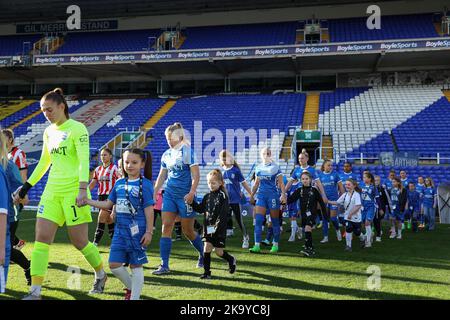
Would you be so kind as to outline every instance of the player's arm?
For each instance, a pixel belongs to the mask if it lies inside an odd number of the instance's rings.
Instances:
[[[260,185],[260,178],[256,176],[254,185],[251,191],[252,191],[250,195],[250,202],[253,206],[255,203],[255,201],[254,197]]]
[[[147,247],[151,242],[153,233],[154,213],[154,209],[153,205],[151,205],[144,208],[144,212],[146,220],[146,230],[140,242],[143,247]]]
[[[50,154],[48,150],[47,143],[48,145],[48,140],[46,132],[44,132],[43,137],[43,145],[40,159],[30,178],[26,181],[20,189],[16,190],[16,194],[15,199],[15,203],[19,202],[19,198],[24,199],[28,192],[31,187],[37,184],[40,180],[45,174],[48,170],[51,164],[51,159]]]
[[[111,210],[114,205],[114,203],[110,200],[109,199],[105,201],[98,201],[90,199],[86,199],[86,204],[97,208],[103,210]]]
[[[190,192],[184,197],[185,201],[188,203],[192,202],[195,196],[196,192],[200,179],[200,172],[198,163],[193,165],[191,165],[190,169],[191,173],[192,181]]]
[[[246,183],[248,182],[244,180],[241,184],[250,196],[252,193],[252,191],[248,183]]]
[[[326,195],[323,185],[320,180],[321,179],[317,178],[313,181],[315,181],[316,185],[321,193],[322,195],[322,197],[325,203],[328,203],[329,201]]]
[[[96,169],[94,172],[94,173],[93,177],[91,181],[88,186],[90,191],[92,191],[95,187],[98,182],[97,171]]]
[[[89,134],[84,124],[74,128],[73,134],[74,132],[73,139],[74,139],[75,151],[77,154],[79,164],[78,168],[79,182],[79,193],[77,199],[77,205],[81,206],[85,204],[87,199],[87,190],[89,178]]]
[[[282,204],[285,204],[286,202],[286,191],[283,179],[283,175],[280,173],[277,178],[278,180],[278,185],[280,189],[281,193],[281,195],[280,200]]]
[[[338,183],[338,190],[340,195],[344,194],[345,192],[344,185],[343,187],[342,181],[339,180]]]
[[[153,197],[155,202],[156,202],[158,193],[161,188],[166,180],[168,175],[168,168],[167,170],[164,166],[162,163],[160,171],[157,178],[154,189],[154,193]]]

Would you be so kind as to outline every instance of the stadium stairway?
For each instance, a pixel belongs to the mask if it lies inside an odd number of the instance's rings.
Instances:
[[[450,102],[450,90],[443,90],[443,93],[445,97],[446,97],[449,102]]]
[[[319,97],[320,97],[318,93],[308,93],[307,95],[303,120],[302,130],[314,130],[318,128],[319,112]]]
[[[332,147],[333,147],[332,136],[330,135],[324,135],[322,138],[322,158],[325,159],[333,159],[334,153]]]
[[[10,101],[12,102],[6,104],[2,104],[0,107],[0,120],[2,120],[25,108],[34,102],[36,102],[33,100],[25,100],[21,101]]]
[[[284,159],[286,161],[290,159],[291,155],[291,153],[289,147],[291,147],[293,139],[293,136],[286,136],[283,142],[283,147],[281,151],[280,158],[280,159]]]
[[[176,100],[168,100],[149,120],[145,123],[143,127],[145,130],[149,130],[155,126],[157,122],[169,112],[176,103]]]
[[[159,120],[165,116],[175,105],[177,101],[172,99],[166,101],[157,112],[153,114],[149,120],[143,125],[143,129],[149,133],[151,134],[150,130],[157,124]],[[141,148],[145,149],[148,145],[150,142],[152,138],[147,136],[145,143]]]

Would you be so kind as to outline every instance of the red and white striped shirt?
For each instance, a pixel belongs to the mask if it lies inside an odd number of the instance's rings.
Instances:
[[[97,180],[99,184],[98,195],[109,195],[117,180],[119,178],[118,173],[118,167],[114,164],[110,164],[108,167],[100,166],[97,167],[94,172],[93,179]]]
[[[26,160],[26,156],[24,152],[20,149],[17,147],[13,147],[11,151],[8,154],[8,159],[13,161],[17,166],[19,169],[20,170],[24,170],[28,168],[28,165]]]

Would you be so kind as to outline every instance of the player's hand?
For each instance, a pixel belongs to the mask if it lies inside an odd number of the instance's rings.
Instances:
[[[255,198],[253,197],[255,196],[251,196],[249,201],[251,205],[255,206],[256,202]]]
[[[151,242],[152,238],[152,233],[150,232],[146,232],[141,239],[141,242],[140,242],[143,247],[147,247]]]
[[[184,201],[188,204],[191,205],[193,202],[195,195],[194,193],[190,192],[184,197]]]
[[[76,203],[78,207],[81,207],[87,205],[88,200],[87,195],[87,190],[79,190],[79,193],[76,199]]]
[[[112,222],[110,223],[114,223],[116,219],[116,214],[115,210],[112,210],[111,215],[110,213],[110,218]]]
[[[20,201],[19,193],[22,188],[22,186],[21,186],[12,194],[13,198],[13,201],[15,205],[17,205],[21,202]]]
[[[287,199],[286,194],[282,194],[280,198],[280,201],[282,205],[286,205],[287,201]]]

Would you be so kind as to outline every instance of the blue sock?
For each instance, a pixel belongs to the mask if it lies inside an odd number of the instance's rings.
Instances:
[[[274,241],[275,243],[279,243],[280,237],[280,220],[278,219],[272,219],[273,233]]]
[[[167,237],[161,237],[160,240],[160,255],[162,263],[162,266],[166,268],[169,268],[169,259],[171,251],[172,241],[172,239]]]
[[[266,236],[266,240],[270,242],[272,239],[274,233],[273,226],[272,227],[268,227]]]
[[[324,218],[323,221],[322,230],[323,228],[323,235],[324,237],[328,237],[328,232],[329,228],[328,224],[329,225],[328,221]]]
[[[335,217],[331,217],[331,221],[334,227],[338,232],[339,229],[339,223],[338,218],[336,215]]]
[[[197,237],[192,241],[190,241],[190,242],[199,253],[201,257],[202,255],[203,257],[203,243],[201,239],[200,235],[197,234]]]
[[[264,220],[264,216],[260,214],[256,214],[255,217],[255,228],[254,232],[255,238],[255,243],[260,243],[262,239],[262,227]]]

